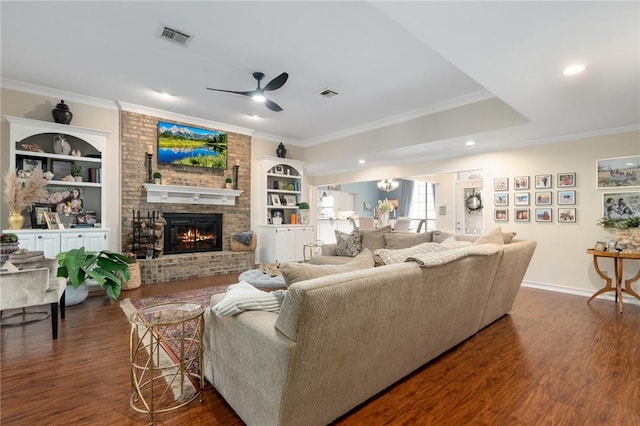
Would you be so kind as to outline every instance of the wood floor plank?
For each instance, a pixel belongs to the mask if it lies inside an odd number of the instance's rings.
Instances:
[[[586,298],[522,288],[511,313],[334,422],[340,425],[640,425],[640,346],[637,335],[640,325],[640,306],[626,303],[623,315],[618,314],[613,302],[599,299],[587,305]],[[22,327],[2,328],[0,344],[0,422],[3,426],[44,424],[51,425],[145,425],[149,417],[132,410],[129,405],[130,382],[128,360],[129,323],[117,303],[100,294],[92,296],[82,304],[67,308],[67,319],[61,321],[58,340],[51,340],[50,321],[42,321]],[[204,404],[195,401],[174,412],[157,414],[156,425],[243,425],[241,421],[214,389],[206,390]],[[140,297],[237,282],[236,274],[168,283],[153,284],[123,293],[124,297]]]

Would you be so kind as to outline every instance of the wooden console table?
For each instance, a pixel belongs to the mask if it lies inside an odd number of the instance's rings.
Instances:
[[[587,254],[593,255],[593,260],[595,269],[599,276],[604,279],[606,283],[605,287],[599,290],[590,297],[587,303],[599,295],[605,292],[612,291],[616,291],[616,301],[618,305],[620,314],[623,312],[623,306],[622,293],[628,293],[640,301],[640,295],[633,291],[631,284],[640,279],[640,269],[635,276],[630,279],[624,280],[624,287],[622,286],[623,276],[623,260],[630,259],[640,260],[640,253],[633,253],[613,252],[599,251],[592,249],[587,249]],[[598,258],[611,258],[614,260],[615,280],[616,280],[615,287],[612,284],[612,278],[602,272],[598,263]]]

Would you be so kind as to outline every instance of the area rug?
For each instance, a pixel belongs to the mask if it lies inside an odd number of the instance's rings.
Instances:
[[[228,286],[217,286],[185,291],[170,294],[134,299],[125,299],[120,302],[120,306],[127,318],[136,311],[142,308],[163,303],[180,302],[191,302],[199,304],[206,308],[210,306],[210,299],[212,295],[226,292]],[[179,339],[171,339],[160,344],[165,353],[161,353],[159,366],[165,366],[176,361],[177,359],[176,353],[179,353]],[[189,398],[202,384],[192,382],[192,386],[186,393],[182,394],[178,389],[174,389],[174,397],[176,401],[185,400]],[[199,362],[195,362],[190,366],[189,370],[196,378],[200,373],[200,367]],[[170,326],[165,334],[179,333],[182,329],[182,325],[178,326]],[[190,327],[195,327],[195,323],[190,322],[185,326]],[[206,382],[202,387],[206,387]]]

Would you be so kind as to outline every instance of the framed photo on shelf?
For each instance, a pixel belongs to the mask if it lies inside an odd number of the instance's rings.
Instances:
[[[576,209],[574,208],[558,208],[558,217],[557,221],[560,223],[575,223],[576,221]]]
[[[47,171],[47,161],[45,158],[35,157],[20,156],[16,156],[16,169],[25,171],[30,172],[38,168],[45,172]]]
[[[517,222],[528,222],[530,221],[530,217],[529,212],[530,214],[530,209],[526,208],[527,209],[514,209],[514,220]]]
[[[594,247],[594,250],[599,251],[605,251],[606,249],[606,243],[601,241],[597,241]]]
[[[522,190],[529,189],[530,187],[530,180],[529,176],[517,176],[519,177],[514,177],[514,189],[518,190]]]
[[[494,181],[494,191],[507,191],[508,189],[508,183],[509,179],[507,178],[495,178]]]
[[[552,222],[552,209],[550,208],[536,208],[535,211],[535,218],[536,222]]]
[[[273,169],[275,174],[279,174],[284,175],[284,167],[282,165],[278,165],[273,167],[275,168]]]
[[[31,214],[31,222],[32,228],[36,229],[38,228],[45,229],[49,228],[45,217],[45,213],[51,212],[51,204],[38,203],[34,203],[32,207]]]
[[[280,196],[277,194],[271,194],[270,196],[271,200],[271,204],[274,206],[281,206]]]
[[[575,187],[576,185],[576,173],[572,172],[569,172],[565,173],[558,173],[557,178],[557,186],[558,188],[565,187]]]
[[[551,205],[552,203],[552,191],[541,191],[535,193],[535,204],[539,206],[547,205]]]
[[[597,189],[602,189],[615,187],[618,188],[640,187],[640,155],[634,156],[621,157],[596,160]]]
[[[297,202],[296,197],[295,195],[284,195],[285,204],[283,205],[290,206],[296,206]]]
[[[62,223],[58,214],[59,213],[53,212],[44,212],[44,216],[49,230],[55,230],[64,229],[64,225]]]
[[[494,206],[508,206],[509,202],[509,194],[507,193],[497,193],[495,194],[494,195]]]
[[[494,220],[497,221],[508,221],[509,219],[508,209],[494,209]]]
[[[574,190],[565,190],[563,191],[558,191],[557,196],[557,204],[560,205],[575,205],[576,203],[576,191]]]
[[[540,175],[536,175],[535,178],[535,187],[536,189],[540,189],[551,188],[552,186],[552,175],[550,174],[544,174]]]
[[[530,193],[528,192],[517,192],[519,193],[514,193],[514,205],[517,206],[528,206],[530,203]]]

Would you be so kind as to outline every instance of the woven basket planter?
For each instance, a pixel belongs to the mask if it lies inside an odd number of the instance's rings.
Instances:
[[[255,251],[257,243],[257,241],[256,234],[254,234],[250,245],[246,245],[232,238],[230,240],[230,247],[231,251],[238,252],[242,252]]]
[[[130,290],[138,288],[141,286],[141,272],[139,263],[130,263],[129,266],[130,274],[130,278],[128,282],[122,283],[121,290]]]

